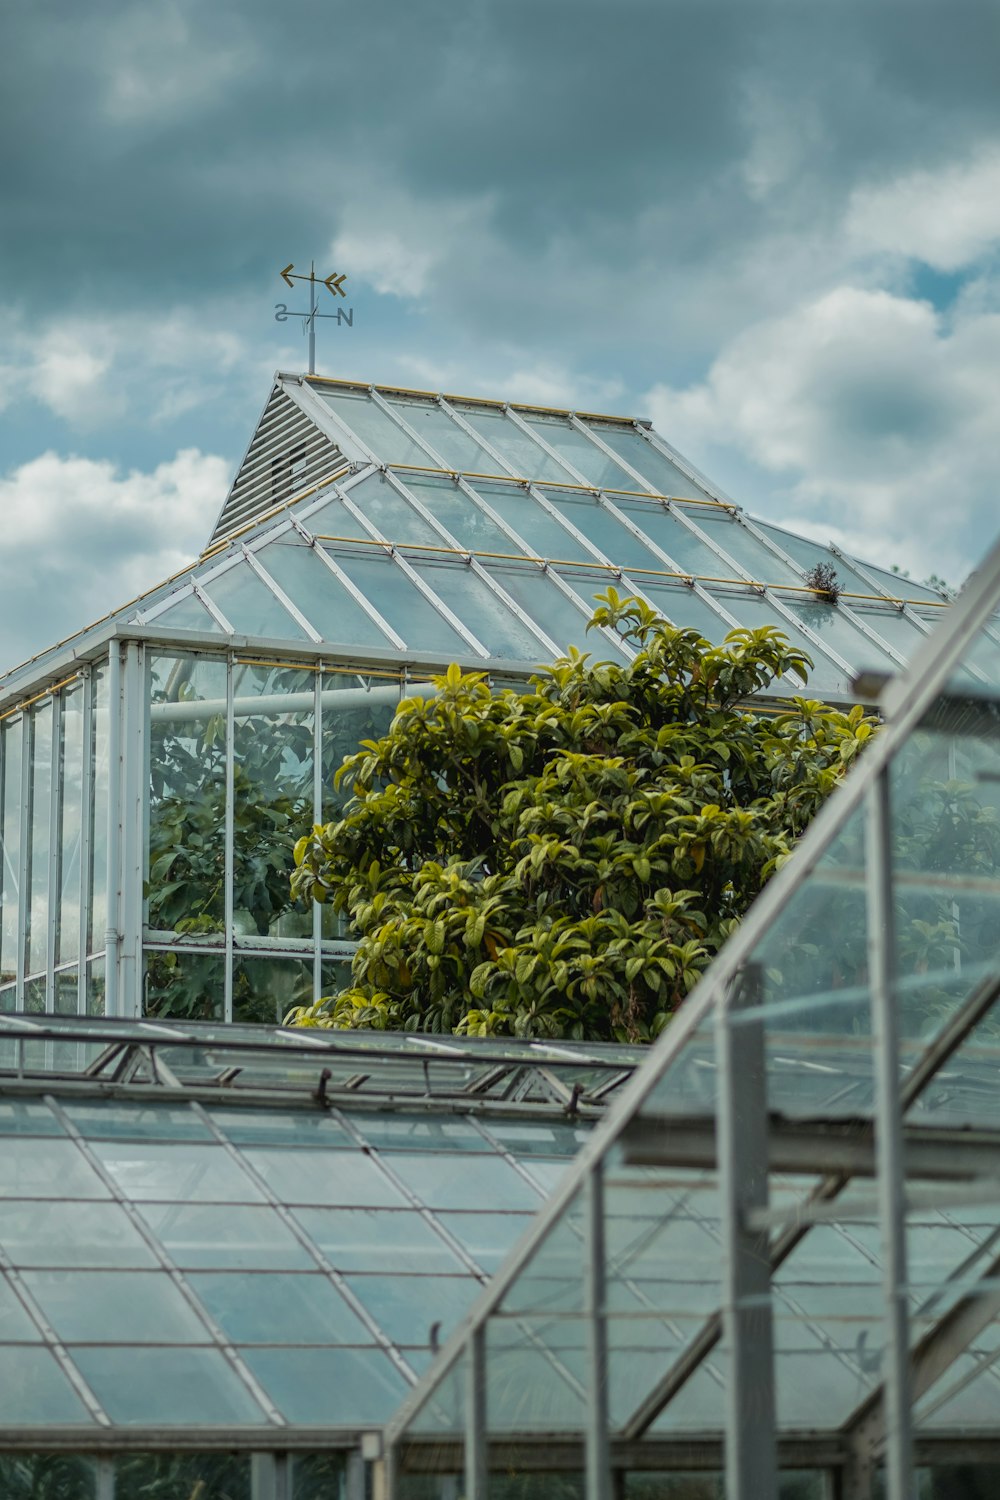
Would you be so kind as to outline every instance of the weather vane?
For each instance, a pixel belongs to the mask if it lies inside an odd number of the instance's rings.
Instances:
[[[353,308],[348,309],[338,308],[334,313],[326,314],[319,313],[317,309],[316,291],[317,285],[325,285],[332,295],[347,298],[343,286],[347,273],[333,273],[325,278],[317,278],[313,261],[311,262],[309,275],[294,273],[294,263],[289,263],[279,274],[291,289],[295,280],[308,282],[310,290],[310,306],[308,312],[290,311],[285,303],[275,304],[275,321],[284,322],[290,317],[301,317],[303,332],[307,332],[309,340],[309,375],[315,375],[315,326],[317,318],[334,319],[338,322],[353,326]]]

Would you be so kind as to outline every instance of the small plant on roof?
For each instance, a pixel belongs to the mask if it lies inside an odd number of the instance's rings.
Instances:
[[[832,604],[836,604],[840,597],[842,590],[834,567],[827,563],[817,563],[805,574],[805,581],[818,597]]]

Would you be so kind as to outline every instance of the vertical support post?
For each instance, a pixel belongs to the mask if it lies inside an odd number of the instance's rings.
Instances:
[[[139,642],[129,641],[125,648],[121,679],[122,726],[120,747],[120,807],[121,849],[120,853],[117,926],[119,937],[118,994],[118,1015],[138,1017],[142,1014],[143,931],[144,833],[144,801],[146,778],[144,648]]]
[[[235,848],[234,766],[235,762],[234,665],[233,654],[228,652],[226,662],[225,812],[224,817],[224,868],[225,872],[224,913],[225,940],[224,1001],[224,1020],[230,1023],[233,1019],[234,910]]]
[[[47,917],[45,975],[45,1011],[55,1012],[55,967],[57,958],[61,912],[60,896],[62,884],[63,852],[62,841],[62,815],[64,756],[63,733],[64,707],[62,693],[57,691],[52,698],[52,713],[48,833],[49,855],[47,889]]]
[[[599,1160],[590,1170],[584,1186],[585,1229],[583,1248],[584,1258],[584,1309],[587,1320],[587,1425],[585,1437],[585,1500],[611,1500],[611,1477],[609,1441],[605,1229],[603,1165]]]
[[[344,1489],[344,1500],[366,1500],[366,1483],[365,1464],[360,1449],[353,1449],[348,1452],[345,1462]]]
[[[895,987],[896,956],[891,837],[892,832],[889,769],[884,767],[868,791],[867,858],[868,965],[873,1029],[877,1187],[882,1263],[885,1345],[882,1370],[886,1424],[886,1500],[913,1500],[914,1478],[912,1445],[909,1328],[906,1286],[905,1172],[899,1078],[899,1034]]]
[[[121,691],[121,647],[113,640],[109,655],[107,691],[108,695],[108,768],[106,921],[105,946],[105,1013],[109,1018],[119,1015],[119,966],[120,958],[119,909],[119,893],[121,862],[121,727],[122,712]]]
[[[731,1373],[726,1392],[725,1468],[727,1500],[768,1500],[777,1494],[773,1339],[768,1232],[749,1229],[747,1214],[768,1204],[768,1125],[764,1024],[759,1017],[744,1021],[738,1013],[759,1006],[764,995],[760,966],[751,964],[737,977],[728,1005],[719,1007],[716,1026],[717,1081],[717,1142],[723,1258],[723,1320],[731,1356]]]
[[[77,1008],[79,1015],[86,1015],[88,1006],[88,970],[87,957],[90,946],[90,935],[93,885],[93,822],[94,818],[93,711],[94,686],[93,677],[89,669],[82,671],[82,737],[80,814],[79,953]]]
[[[309,343],[309,375],[315,375],[315,336],[316,288],[314,262],[311,262],[309,283],[310,289]]]
[[[115,1500],[115,1484],[114,1461],[108,1458],[100,1458],[95,1461],[96,1481],[95,1500]]]
[[[487,1500],[488,1490],[487,1431],[486,1338],[485,1326],[479,1324],[471,1332],[466,1344],[467,1374],[465,1396],[465,1457],[464,1468],[465,1490],[464,1500]]]
[[[15,1008],[22,1011],[25,1006],[24,985],[30,901],[30,858],[33,716],[31,708],[24,708],[21,721],[21,747],[18,862],[19,866]]]
[[[322,822],[323,764],[323,701],[322,697],[323,663],[317,663],[314,677],[313,788],[313,825]],[[324,907],[316,902],[312,902],[313,970],[312,1003],[316,1003],[322,995],[322,924]]]

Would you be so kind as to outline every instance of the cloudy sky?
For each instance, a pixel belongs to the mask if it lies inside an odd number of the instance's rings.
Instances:
[[[995,498],[1000,426],[1000,6],[996,0],[496,0],[299,0],[293,7],[266,0],[7,0],[0,63],[0,507],[0,671],[181,566],[203,546],[277,368],[302,369],[306,351],[296,323],[274,323],[275,303],[297,304],[276,275],[288,261],[346,273],[354,327],[320,326],[320,373],[646,416],[747,508],[924,576],[932,570],[958,584],[1000,528]]]

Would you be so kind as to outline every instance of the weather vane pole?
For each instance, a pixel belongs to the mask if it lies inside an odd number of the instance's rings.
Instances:
[[[309,282],[310,300],[308,312],[289,311],[285,303],[276,304],[275,321],[284,322],[291,316],[303,318],[303,331],[308,333],[309,375],[315,375],[315,326],[317,318],[337,319],[338,325],[344,323],[353,327],[353,309],[338,309],[333,314],[318,313],[316,291],[317,283],[325,285],[332,295],[347,298],[343,286],[347,273],[332,273],[324,278],[316,278],[314,262],[311,262],[309,275],[294,273],[294,264],[290,263],[278,273],[291,289],[295,280]]]

